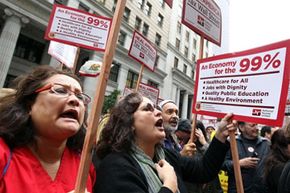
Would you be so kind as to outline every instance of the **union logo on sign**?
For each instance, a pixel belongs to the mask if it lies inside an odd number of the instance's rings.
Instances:
[[[253,109],[252,111],[252,115],[257,116],[261,116],[261,109]]]

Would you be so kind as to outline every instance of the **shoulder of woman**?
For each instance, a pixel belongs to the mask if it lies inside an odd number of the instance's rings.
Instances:
[[[10,154],[10,150],[8,146],[2,138],[0,138],[0,159],[1,157],[0,162],[0,176],[1,174],[3,170],[3,169],[8,161]]]

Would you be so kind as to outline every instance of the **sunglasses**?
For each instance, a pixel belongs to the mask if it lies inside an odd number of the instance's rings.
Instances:
[[[69,86],[58,83],[49,83],[40,88],[35,91],[35,93],[39,93],[44,91],[46,90],[50,90],[52,94],[53,93],[59,96],[64,97],[68,97],[72,94],[73,94],[81,101],[86,105],[90,103],[91,99],[89,96],[83,93],[79,92],[72,91],[69,87]]]

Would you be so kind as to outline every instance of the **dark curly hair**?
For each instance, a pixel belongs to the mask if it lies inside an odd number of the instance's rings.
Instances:
[[[16,147],[23,146],[33,142],[35,133],[31,119],[29,113],[34,102],[38,94],[34,92],[40,88],[47,79],[55,75],[60,74],[66,75],[71,77],[78,81],[81,84],[77,76],[76,76],[70,72],[56,69],[50,66],[44,65],[36,67],[33,71],[28,74],[17,77],[14,83],[16,92],[1,98],[0,109],[0,137],[4,139],[8,146],[12,149]],[[80,152],[82,149],[83,144],[85,135],[85,128],[82,126],[78,132],[73,136],[68,139],[67,143],[67,147],[75,151]]]
[[[97,143],[96,152],[98,157],[102,159],[107,155],[112,152],[129,152],[134,141],[134,133],[132,127],[134,122],[133,113],[137,110],[143,99],[142,95],[136,92],[133,92],[120,100],[112,110],[108,122],[105,126],[101,134],[99,142]]]

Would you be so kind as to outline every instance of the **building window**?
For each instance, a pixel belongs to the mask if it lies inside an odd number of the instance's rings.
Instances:
[[[191,73],[191,78],[194,79],[194,70],[192,70]]]
[[[128,71],[128,73],[126,83],[126,87],[131,88],[136,88],[137,83],[138,79],[138,74],[134,72],[130,71]]]
[[[154,66],[156,67],[158,65],[160,56],[159,56],[157,53],[155,62]]]
[[[131,10],[129,8],[125,7],[124,13],[123,16],[124,20],[128,22],[129,20]]]
[[[155,87],[153,88],[158,88],[159,84],[158,86],[158,83],[154,82],[155,81],[148,80],[147,84],[150,86]]]
[[[145,0],[138,0],[137,3],[138,8],[143,9]]]
[[[195,62],[196,62],[196,57],[195,53],[192,53],[192,61]]]
[[[148,34],[149,29],[149,25],[144,22],[143,25],[143,29],[142,34],[145,36],[149,35]]]
[[[41,59],[43,53],[45,48],[45,44],[37,41],[24,35],[20,34],[18,39],[17,42],[16,47],[14,51],[14,56],[21,58],[30,62],[36,63],[40,63]]]
[[[186,75],[187,71],[187,65],[185,63],[183,66],[183,73],[185,73]]]
[[[174,59],[174,68],[176,68],[177,70],[178,66],[179,60],[176,56]]]
[[[184,48],[184,54],[187,59],[188,57],[188,47],[186,45]]]
[[[194,37],[193,42],[193,49],[196,50],[197,45],[197,41]]]
[[[161,35],[157,33],[156,32],[155,43],[157,46],[160,46],[161,42]]]
[[[110,71],[109,80],[114,81],[112,82],[117,82],[118,80],[119,71],[120,67],[120,64],[116,63],[118,62],[113,61],[113,66],[112,66]]]
[[[178,51],[180,48],[180,41],[177,37],[176,40],[175,46],[177,49]]]
[[[125,44],[126,36],[127,34],[123,31],[121,30],[119,34],[118,41],[118,43],[122,46],[126,45]]]
[[[187,43],[188,41],[189,43],[189,38],[190,34],[189,31],[186,31],[185,39]]]
[[[159,0],[159,3],[162,8],[163,8],[165,4],[164,0]]]
[[[177,30],[178,34],[181,34],[181,27],[182,27],[180,22],[178,22],[177,25]]]
[[[157,23],[161,28],[163,26],[163,22],[164,18],[159,12],[158,16]]]
[[[136,15],[135,25],[135,29],[139,31],[140,31],[142,20],[137,16]]]
[[[114,0],[113,6],[112,9],[113,14],[114,13],[116,8],[117,0]]]
[[[67,0],[54,0],[54,3],[57,4],[66,5],[67,4]]]
[[[148,1],[146,4],[145,10],[144,10],[146,15],[149,16],[151,15],[152,7],[152,6]]]
[[[79,8],[77,9],[82,10],[88,12],[89,12],[90,8],[86,5],[82,3],[80,3],[79,6]]]

